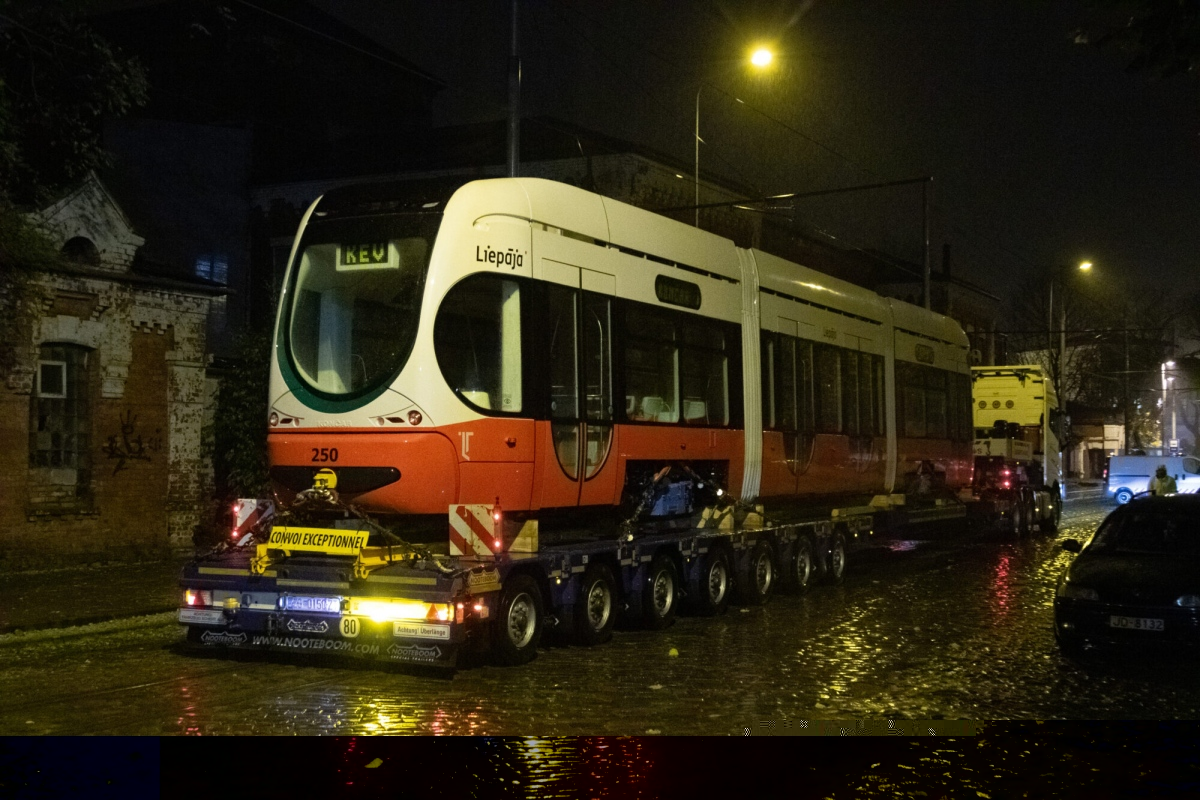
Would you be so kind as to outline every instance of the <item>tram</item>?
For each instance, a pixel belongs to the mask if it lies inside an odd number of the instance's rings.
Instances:
[[[912,491],[956,491],[971,484],[973,426],[967,337],[950,318],[873,292],[699,229],[566,184],[532,177],[472,181],[453,190],[418,192],[397,183],[338,188],[315,200],[301,222],[279,303],[271,366],[268,446],[271,479],[283,498],[311,487],[317,470],[333,468],[341,497],[369,513],[441,520],[453,504],[488,504],[543,520],[593,520],[616,516],[671,466],[671,486],[646,513],[690,514],[712,490],[785,514]]]

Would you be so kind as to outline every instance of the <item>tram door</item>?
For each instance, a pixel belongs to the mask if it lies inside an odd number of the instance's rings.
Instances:
[[[547,430],[539,430],[538,441],[543,508],[583,505],[612,504],[617,490],[614,450],[614,394],[612,366],[612,304],[616,281],[612,275],[543,259],[543,275],[547,282],[547,370],[550,388],[550,419]]]

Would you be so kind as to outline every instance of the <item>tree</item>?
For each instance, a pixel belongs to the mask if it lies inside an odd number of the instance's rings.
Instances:
[[[29,224],[21,211],[41,204],[91,170],[105,163],[100,137],[103,117],[123,114],[146,101],[146,76],[137,62],[118,53],[57,1],[16,3],[0,0],[0,372],[9,373],[17,361],[16,342],[23,341],[38,297],[32,276],[56,262],[59,253],[45,236]]]
[[[1140,72],[1163,78],[1182,73],[1195,74],[1200,63],[1200,0],[1092,0],[1090,5],[1096,17],[1085,26],[1075,32],[1075,41],[1119,53],[1126,59],[1126,71]]]
[[[107,159],[101,145],[102,123],[106,117],[121,117],[147,101],[147,76],[138,61],[119,52],[66,7],[61,0],[26,2],[0,1],[0,198],[12,204],[26,207],[40,205],[90,171],[105,165]]]
[[[1054,379],[1061,405],[1070,413],[1070,406],[1106,411],[1122,421],[1128,420],[1130,450],[1146,448],[1159,438],[1157,402],[1161,395],[1160,366],[1167,352],[1170,331],[1181,310],[1164,307],[1162,298],[1146,288],[1128,289],[1111,275],[1084,285],[1082,280],[1060,280],[1055,284],[1053,325],[1047,308],[1049,286],[1044,272],[1027,275],[1019,285],[1011,312],[1012,330],[1010,347],[1024,362],[1041,364]],[[1060,352],[1061,302],[1067,307],[1067,342],[1063,386],[1057,387]],[[1062,444],[1066,449],[1076,442],[1069,434]]]

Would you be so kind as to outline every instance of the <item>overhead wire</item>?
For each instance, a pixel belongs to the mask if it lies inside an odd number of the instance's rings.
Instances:
[[[857,171],[880,179],[884,176],[845,153],[764,110],[737,97],[716,84],[706,82],[705,87],[736,101],[755,113],[786,131],[823,150]],[[1040,266],[1036,259],[1020,254],[1004,243],[994,234],[981,235],[981,231],[973,225],[965,227],[953,219],[935,194],[932,204],[946,222],[947,226],[960,235],[967,234],[964,238],[968,241],[976,237],[989,240],[995,249],[1005,253],[1013,260],[1028,268]],[[555,8],[564,8],[593,24],[614,32],[613,42],[631,41],[633,37],[629,31],[615,31],[603,21],[581,11],[572,4],[564,4]],[[639,54],[645,54],[678,70],[679,64],[640,37],[637,44]],[[993,252],[980,248],[980,252]]]

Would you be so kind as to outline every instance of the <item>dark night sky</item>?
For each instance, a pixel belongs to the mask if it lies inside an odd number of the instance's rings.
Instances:
[[[1090,19],[1084,3],[882,0],[846,2],[647,2],[634,0],[522,0],[523,112],[550,115],[667,152],[686,164],[691,162],[696,85],[703,79],[701,163],[772,194],[933,175],[935,180],[932,250],[936,270],[943,242],[951,242],[955,273],[1004,294],[1020,274],[1087,258],[1097,263],[1097,277],[1161,281],[1164,287],[1200,288],[1192,255],[1200,251],[1200,228],[1193,217],[1200,181],[1200,122],[1196,78],[1180,77],[1162,81],[1123,72],[1120,57],[1072,43],[1071,32]],[[350,23],[449,84],[436,103],[436,121],[443,124],[503,117],[506,94],[508,2],[316,0],[315,4]],[[844,245],[877,248],[918,261],[922,258],[920,187],[906,187],[802,202],[804,218]],[[738,55],[750,42],[774,39],[782,58],[770,77],[751,80],[735,67]]]

